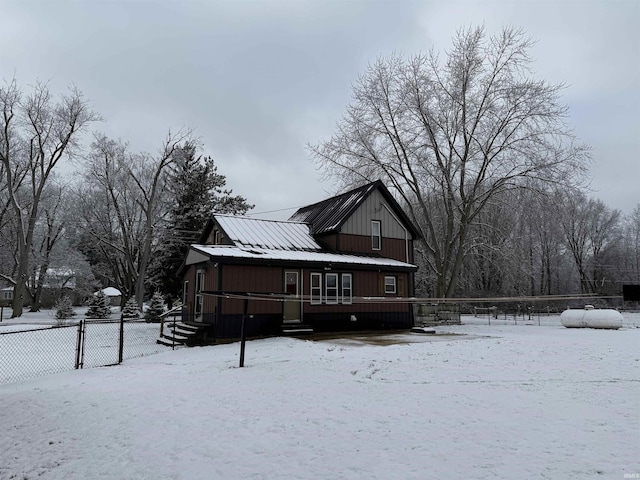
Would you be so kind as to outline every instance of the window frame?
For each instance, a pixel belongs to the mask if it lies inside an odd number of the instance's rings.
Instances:
[[[371,220],[371,232],[372,250],[377,251],[381,250],[382,237],[381,230],[382,232],[381,224],[381,220]],[[377,234],[375,231],[377,228]],[[377,245],[375,244],[377,239]],[[376,226],[376,228],[373,227]]]
[[[189,283],[189,281],[187,280],[183,282],[183,287],[182,298],[183,304],[185,307],[188,303]]]
[[[387,295],[392,295],[397,294],[398,290],[397,285],[397,277],[395,276],[389,275],[385,275],[384,278],[384,294]],[[391,286],[392,286],[392,290],[390,290],[386,287]],[[388,284],[388,280],[392,280],[392,282]]]
[[[323,273],[313,272],[310,275],[310,305],[321,305],[323,298],[322,292],[323,282]],[[314,279],[318,279],[318,285],[314,287]]]
[[[201,293],[203,289],[205,281],[205,269],[198,269],[196,272],[195,286],[194,305],[194,316],[197,318],[202,317],[203,313],[203,296]]]
[[[353,294],[353,275],[350,273],[342,273],[341,278],[341,286],[342,300],[342,304],[352,304]],[[346,295],[345,280],[347,277],[349,280],[348,292],[348,296]]]
[[[339,304],[339,277],[338,273],[325,273],[325,304]],[[335,286],[330,288],[329,284],[329,278],[335,278]],[[330,289],[336,293],[331,294],[329,293]]]

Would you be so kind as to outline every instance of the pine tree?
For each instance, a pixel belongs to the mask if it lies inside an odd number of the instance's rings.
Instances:
[[[166,230],[160,243],[162,247],[155,257],[151,270],[150,290],[159,290],[164,291],[170,306],[172,300],[180,297],[181,287],[181,280],[177,275],[177,271],[185,257],[190,244],[196,243],[207,222],[214,213],[243,214],[253,207],[242,196],[233,196],[231,190],[226,188],[226,177],[218,173],[212,157],[196,156],[196,146],[190,143],[185,144],[174,152],[175,167],[171,174],[171,190],[174,206],[170,212]]]
[[[88,303],[89,307],[86,316],[87,318],[98,319],[103,319],[108,318],[111,313],[111,309],[109,305],[109,300],[102,290],[96,293],[97,294],[91,296]]]
[[[156,292],[152,297],[148,308],[144,315],[145,321],[148,322],[160,322],[161,316],[164,312],[164,303],[162,294],[160,292]]]
[[[140,312],[138,308],[138,304],[135,297],[130,297],[127,301],[124,306],[121,313],[123,319],[140,319]]]
[[[76,315],[74,311],[71,298],[67,295],[63,295],[56,303],[54,308],[56,309],[55,316],[58,325],[63,325],[66,320]]]

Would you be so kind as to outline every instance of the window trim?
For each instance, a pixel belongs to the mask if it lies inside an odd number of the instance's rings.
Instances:
[[[203,313],[203,296],[201,293],[203,289],[205,281],[205,269],[197,269],[196,273],[194,297],[194,317],[198,318],[202,317]]]
[[[342,304],[352,304],[353,292],[353,275],[350,273],[342,273],[341,278]],[[348,297],[345,293],[347,289],[345,287],[345,278],[349,278]]]
[[[371,232],[372,250],[376,251],[381,250],[382,237],[381,230],[382,230],[381,225],[381,220],[371,220]],[[377,225],[377,234],[374,230],[374,225]],[[377,241],[377,247],[376,244],[376,239]]]
[[[321,305],[323,297],[322,294],[322,286],[323,282],[322,279],[323,275],[322,273],[312,272],[310,275],[310,305]],[[318,279],[318,285],[314,287],[314,278]],[[315,290],[318,293],[314,293]]]
[[[339,304],[339,278],[338,273],[325,273],[325,304]],[[329,278],[335,278],[335,287],[329,287]],[[329,291],[330,289],[336,293],[330,295]]]
[[[388,275],[390,276],[385,275],[384,278],[384,294],[387,295],[392,295],[397,294],[398,289],[397,288],[397,277]],[[392,290],[388,290],[387,286],[392,286]],[[387,282],[388,280],[392,280],[392,282],[388,284]]]

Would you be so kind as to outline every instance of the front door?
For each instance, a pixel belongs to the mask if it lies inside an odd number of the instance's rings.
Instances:
[[[285,293],[283,313],[283,321],[286,323],[297,323],[301,322],[300,274],[300,271],[288,270],[285,273]]]

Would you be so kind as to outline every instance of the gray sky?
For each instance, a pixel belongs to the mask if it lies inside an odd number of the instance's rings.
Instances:
[[[133,151],[156,151],[170,128],[192,127],[204,146],[204,153],[213,156],[232,189],[256,205],[255,213],[314,203],[335,192],[332,182],[322,182],[305,146],[329,138],[348,103],[353,82],[376,57],[394,52],[406,54],[448,49],[457,27],[484,24],[489,35],[508,25],[521,27],[538,41],[533,51],[537,75],[554,83],[567,82],[563,98],[572,111],[570,121],[581,141],[593,146],[592,183],[593,195],[628,214],[640,201],[640,2],[636,0],[568,1],[388,1],[328,0],[294,1],[198,0],[134,1],[0,0],[0,77],[9,81],[14,75],[22,86],[47,79],[55,92],[74,82],[106,120],[93,128],[129,142]],[[272,218],[288,218],[292,209],[265,215]]]

